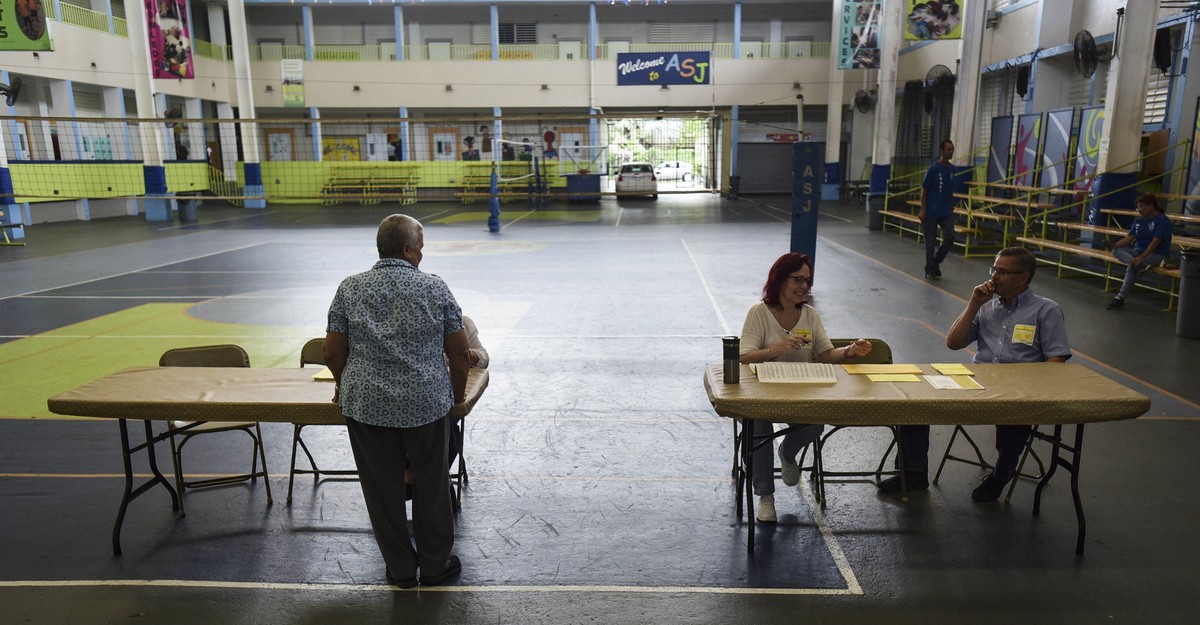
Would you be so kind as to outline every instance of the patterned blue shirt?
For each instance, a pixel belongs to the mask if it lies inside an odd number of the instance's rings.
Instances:
[[[973,359],[974,363],[1013,363],[1042,362],[1054,357],[1065,357],[1069,359],[1072,354],[1068,342],[1064,315],[1058,304],[1052,300],[1036,295],[1028,288],[1019,295],[1011,308],[1006,306],[1002,298],[996,297],[981,308],[971,326],[968,343],[975,342],[978,350]]]
[[[340,404],[344,415],[366,424],[387,427],[411,428],[429,424],[445,416],[453,405],[453,392],[443,354],[445,335],[463,330],[462,311],[442,278],[421,272],[404,259],[381,259],[368,271],[348,277],[340,285],[329,310],[327,332],[348,334],[349,354],[341,379]]]

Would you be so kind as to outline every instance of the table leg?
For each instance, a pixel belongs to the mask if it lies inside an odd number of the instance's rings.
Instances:
[[[1073,446],[1064,445],[1062,441],[1062,425],[1056,425],[1053,434],[1049,436],[1041,434],[1035,431],[1034,435],[1052,444],[1052,454],[1049,464],[1049,468],[1039,483],[1035,492],[1033,513],[1036,517],[1040,512],[1040,503],[1042,490],[1052,477],[1060,465],[1071,474],[1071,493],[1077,519],[1077,533],[1076,554],[1082,554],[1084,550],[1084,542],[1086,531],[1086,523],[1078,483],[1081,461],[1081,454],[1084,428],[1084,424],[1075,424],[1075,440]],[[1070,459],[1063,458],[1061,454],[1063,450],[1070,452]]]
[[[158,468],[154,451],[155,443],[161,438],[156,438],[153,432],[151,420],[144,421],[145,435],[146,442],[135,447],[130,446],[127,419],[118,419],[119,425],[125,475],[124,488],[113,530],[112,539],[114,555],[121,555],[120,536],[126,511],[130,502],[159,483],[168,490],[172,500],[172,510],[179,511],[179,501],[178,494]],[[145,449],[147,453],[148,462],[154,478],[133,489],[133,481],[132,454]]]
[[[756,524],[755,513],[753,502],[753,464],[754,442],[754,421],[750,419],[742,419],[742,441],[741,445],[742,461],[741,479],[743,483],[748,530],[747,539],[748,553],[753,553]],[[742,501],[739,497],[739,509]]]

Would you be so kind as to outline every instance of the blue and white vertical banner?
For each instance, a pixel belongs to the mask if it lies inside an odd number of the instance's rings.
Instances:
[[[790,252],[806,254],[813,258],[815,272],[815,254],[817,237],[818,213],[824,169],[824,152],[825,144],[821,142],[800,142],[793,145],[792,178],[793,182],[792,205],[792,222]]]
[[[838,69],[878,69],[880,64],[880,34],[882,2],[878,0],[842,0],[839,21],[839,30],[837,51],[838,57]]]
[[[1068,108],[1048,112],[1047,123],[1041,160],[1041,186],[1046,187],[1060,187],[1066,183],[1068,167],[1072,158],[1070,151],[1070,145],[1071,133],[1074,120],[1074,108]]]
[[[988,153],[987,176],[986,180],[990,183],[1007,183],[1011,162],[1012,136],[1014,119],[1011,115],[994,117],[991,122],[991,139]]]
[[[706,51],[689,52],[617,53],[617,86],[674,85],[705,85],[711,82],[710,52]]]

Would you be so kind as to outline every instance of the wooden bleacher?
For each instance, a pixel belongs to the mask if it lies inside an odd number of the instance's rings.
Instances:
[[[6,218],[6,214],[4,210],[0,210],[0,230],[3,234],[3,239],[0,244],[4,246],[25,246],[25,242],[11,239],[8,230],[23,227],[23,223],[9,223]]]
[[[329,174],[323,183],[320,193],[322,205],[333,205],[349,200],[356,200],[363,205],[379,204],[384,199],[396,199],[402,204],[411,204],[417,201],[416,189],[420,179],[414,164],[398,162],[375,166],[358,163],[352,164],[333,164]]]

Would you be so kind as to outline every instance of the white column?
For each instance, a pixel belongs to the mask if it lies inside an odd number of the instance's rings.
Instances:
[[[226,36],[225,19],[225,9],[224,5],[213,2],[209,2],[207,5],[208,18],[210,27],[209,30],[210,43],[220,47],[228,46],[229,42]]]
[[[878,72],[878,92],[874,135],[873,166],[877,168],[884,166],[890,167],[894,151],[895,104],[897,85],[898,55],[904,27],[902,21],[903,0],[883,0],[880,27],[880,68]]]
[[[131,142],[132,138],[128,124],[121,122],[107,122],[107,133],[111,139],[113,158],[117,160],[129,160],[135,158]],[[125,108],[124,89],[117,87],[103,88],[102,98],[103,113],[105,117],[119,119],[127,117],[127,112]]]
[[[206,148],[203,124],[199,122],[189,122],[182,130],[187,136],[190,153],[188,157],[189,160],[207,160],[206,153]],[[202,100],[198,98],[189,98],[184,101],[183,118],[190,120],[198,120],[203,118]]]
[[[984,29],[986,25],[986,3],[977,1],[966,3],[963,25],[962,37],[952,116],[950,138],[956,147],[956,164],[970,167],[974,165],[974,136],[981,78],[980,67]],[[979,120],[979,123],[990,123],[990,120]]]
[[[246,28],[244,5],[243,0],[228,0],[230,31],[232,39],[234,75],[236,87],[238,114],[239,119],[254,119],[255,115],[249,53],[248,36]],[[245,162],[258,164],[260,160],[257,126],[253,123],[241,125],[242,147]]]
[[[132,71],[138,118],[153,119],[161,116],[154,103],[154,88],[151,70],[150,50],[148,45],[146,16],[145,11],[139,2],[131,14],[127,13],[127,27],[131,56]],[[140,143],[143,162],[145,166],[163,166],[163,156],[157,147],[162,144],[163,127],[161,123],[147,123],[140,124]]]
[[[221,160],[223,173],[227,179],[236,179],[237,147],[235,124],[229,123],[219,123],[218,128],[220,136],[219,142],[221,153]],[[217,102],[217,118],[222,119],[234,119],[232,106],[228,103]]]
[[[826,145],[824,162],[825,168],[825,181],[822,187],[821,200],[836,200],[839,196],[840,181],[849,178],[849,172],[840,172],[842,123],[844,104],[844,86],[845,70],[839,70],[836,52],[831,55],[829,68],[826,137]],[[835,22],[841,13],[835,10]]]
[[[1128,5],[1116,55],[1109,67],[1105,117],[1097,170],[1103,173],[1125,173],[1138,171],[1137,160],[1140,152],[1145,104],[1145,87],[1151,65],[1151,55],[1147,52],[1153,49],[1159,0],[1139,0]]]

